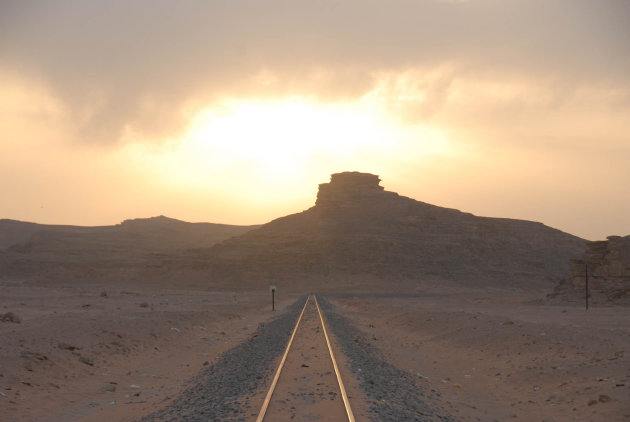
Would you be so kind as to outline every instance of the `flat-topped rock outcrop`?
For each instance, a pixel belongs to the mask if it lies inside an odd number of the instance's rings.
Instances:
[[[316,206],[324,207],[345,206],[352,205],[353,202],[363,202],[367,200],[376,200],[382,197],[384,192],[384,188],[380,186],[380,178],[376,175],[367,173],[353,172],[345,172],[333,174],[329,183],[320,184],[317,195]]]

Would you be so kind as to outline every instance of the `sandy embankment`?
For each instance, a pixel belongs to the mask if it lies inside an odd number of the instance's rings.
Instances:
[[[335,305],[383,351],[387,360],[402,369],[426,378],[431,388],[440,393],[449,413],[461,421],[498,421],[515,420],[538,421],[611,421],[630,420],[630,314],[627,308],[591,308],[587,313],[582,307],[552,306],[527,303],[528,297],[474,294],[437,297],[391,298],[370,297],[334,300]]]
[[[219,354],[245,339],[255,331],[259,323],[272,317],[268,294],[223,293],[192,291],[112,289],[101,295],[102,290],[81,288],[29,288],[4,286],[0,298],[0,313],[12,312],[22,319],[20,323],[0,322],[0,412],[3,421],[128,421],[146,414],[166,404],[184,388],[186,382],[206,364],[211,364]],[[292,303],[294,298],[281,298],[279,308]]]

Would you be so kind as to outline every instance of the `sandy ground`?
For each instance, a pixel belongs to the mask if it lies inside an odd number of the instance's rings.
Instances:
[[[0,294],[0,313],[13,312],[22,322],[0,322],[0,413],[2,421],[131,421],[167,404],[186,386],[186,382],[204,366],[212,363],[219,354],[250,336],[260,323],[272,317],[268,294],[216,293],[193,291],[146,291],[117,289],[109,291],[74,288],[29,288],[4,286]],[[281,297],[278,305],[281,309],[295,299]]]
[[[467,421],[615,421],[630,420],[630,311],[626,308],[592,308],[587,312],[581,307],[552,306],[531,303],[528,296],[499,294],[487,295],[473,295],[468,294],[407,298],[381,298],[371,297],[338,299],[333,302],[365,333],[370,336],[389,361],[400,368],[427,379],[432,388],[441,394],[449,412],[458,420]]]
[[[469,421],[630,421],[630,311],[626,308],[592,308],[587,312],[581,307],[537,304],[527,296],[502,293],[382,298],[369,296],[333,299],[333,303],[381,348],[389,363],[424,378],[443,398],[442,404],[456,420]],[[132,421],[165,405],[186,387],[186,381],[221,353],[250,336],[260,323],[273,318],[267,293],[243,293],[126,289],[103,290],[83,288],[32,288],[3,286],[0,292],[0,313],[14,312],[22,322],[0,322],[0,413],[3,421]],[[357,398],[356,384],[343,367],[344,357],[336,351],[350,395]],[[280,297],[279,309],[292,303],[296,296]],[[306,361],[310,353],[303,350],[297,371]]]

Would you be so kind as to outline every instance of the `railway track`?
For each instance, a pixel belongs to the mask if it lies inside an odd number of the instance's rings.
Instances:
[[[271,422],[292,420],[346,421],[355,422],[354,417],[331,345],[323,316],[315,295],[311,295],[307,299],[294,328],[269,390],[255,422]]]

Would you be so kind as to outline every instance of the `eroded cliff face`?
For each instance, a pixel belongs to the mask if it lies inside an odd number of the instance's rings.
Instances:
[[[581,257],[571,260],[571,274],[561,281],[549,297],[572,301],[585,301],[585,279],[588,272],[589,284],[589,300],[593,303],[625,303],[630,304],[630,236],[609,236],[606,241],[598,241],[590,242],[586,245],[586,249]]]
[[[593,242],[588,245],[589,250],[585,260],[591,267],[594,276],[606,279],[622,279],[630,281],[630,236],[621,237],[619,236],[609,236],[607,241],[599,242]]]

